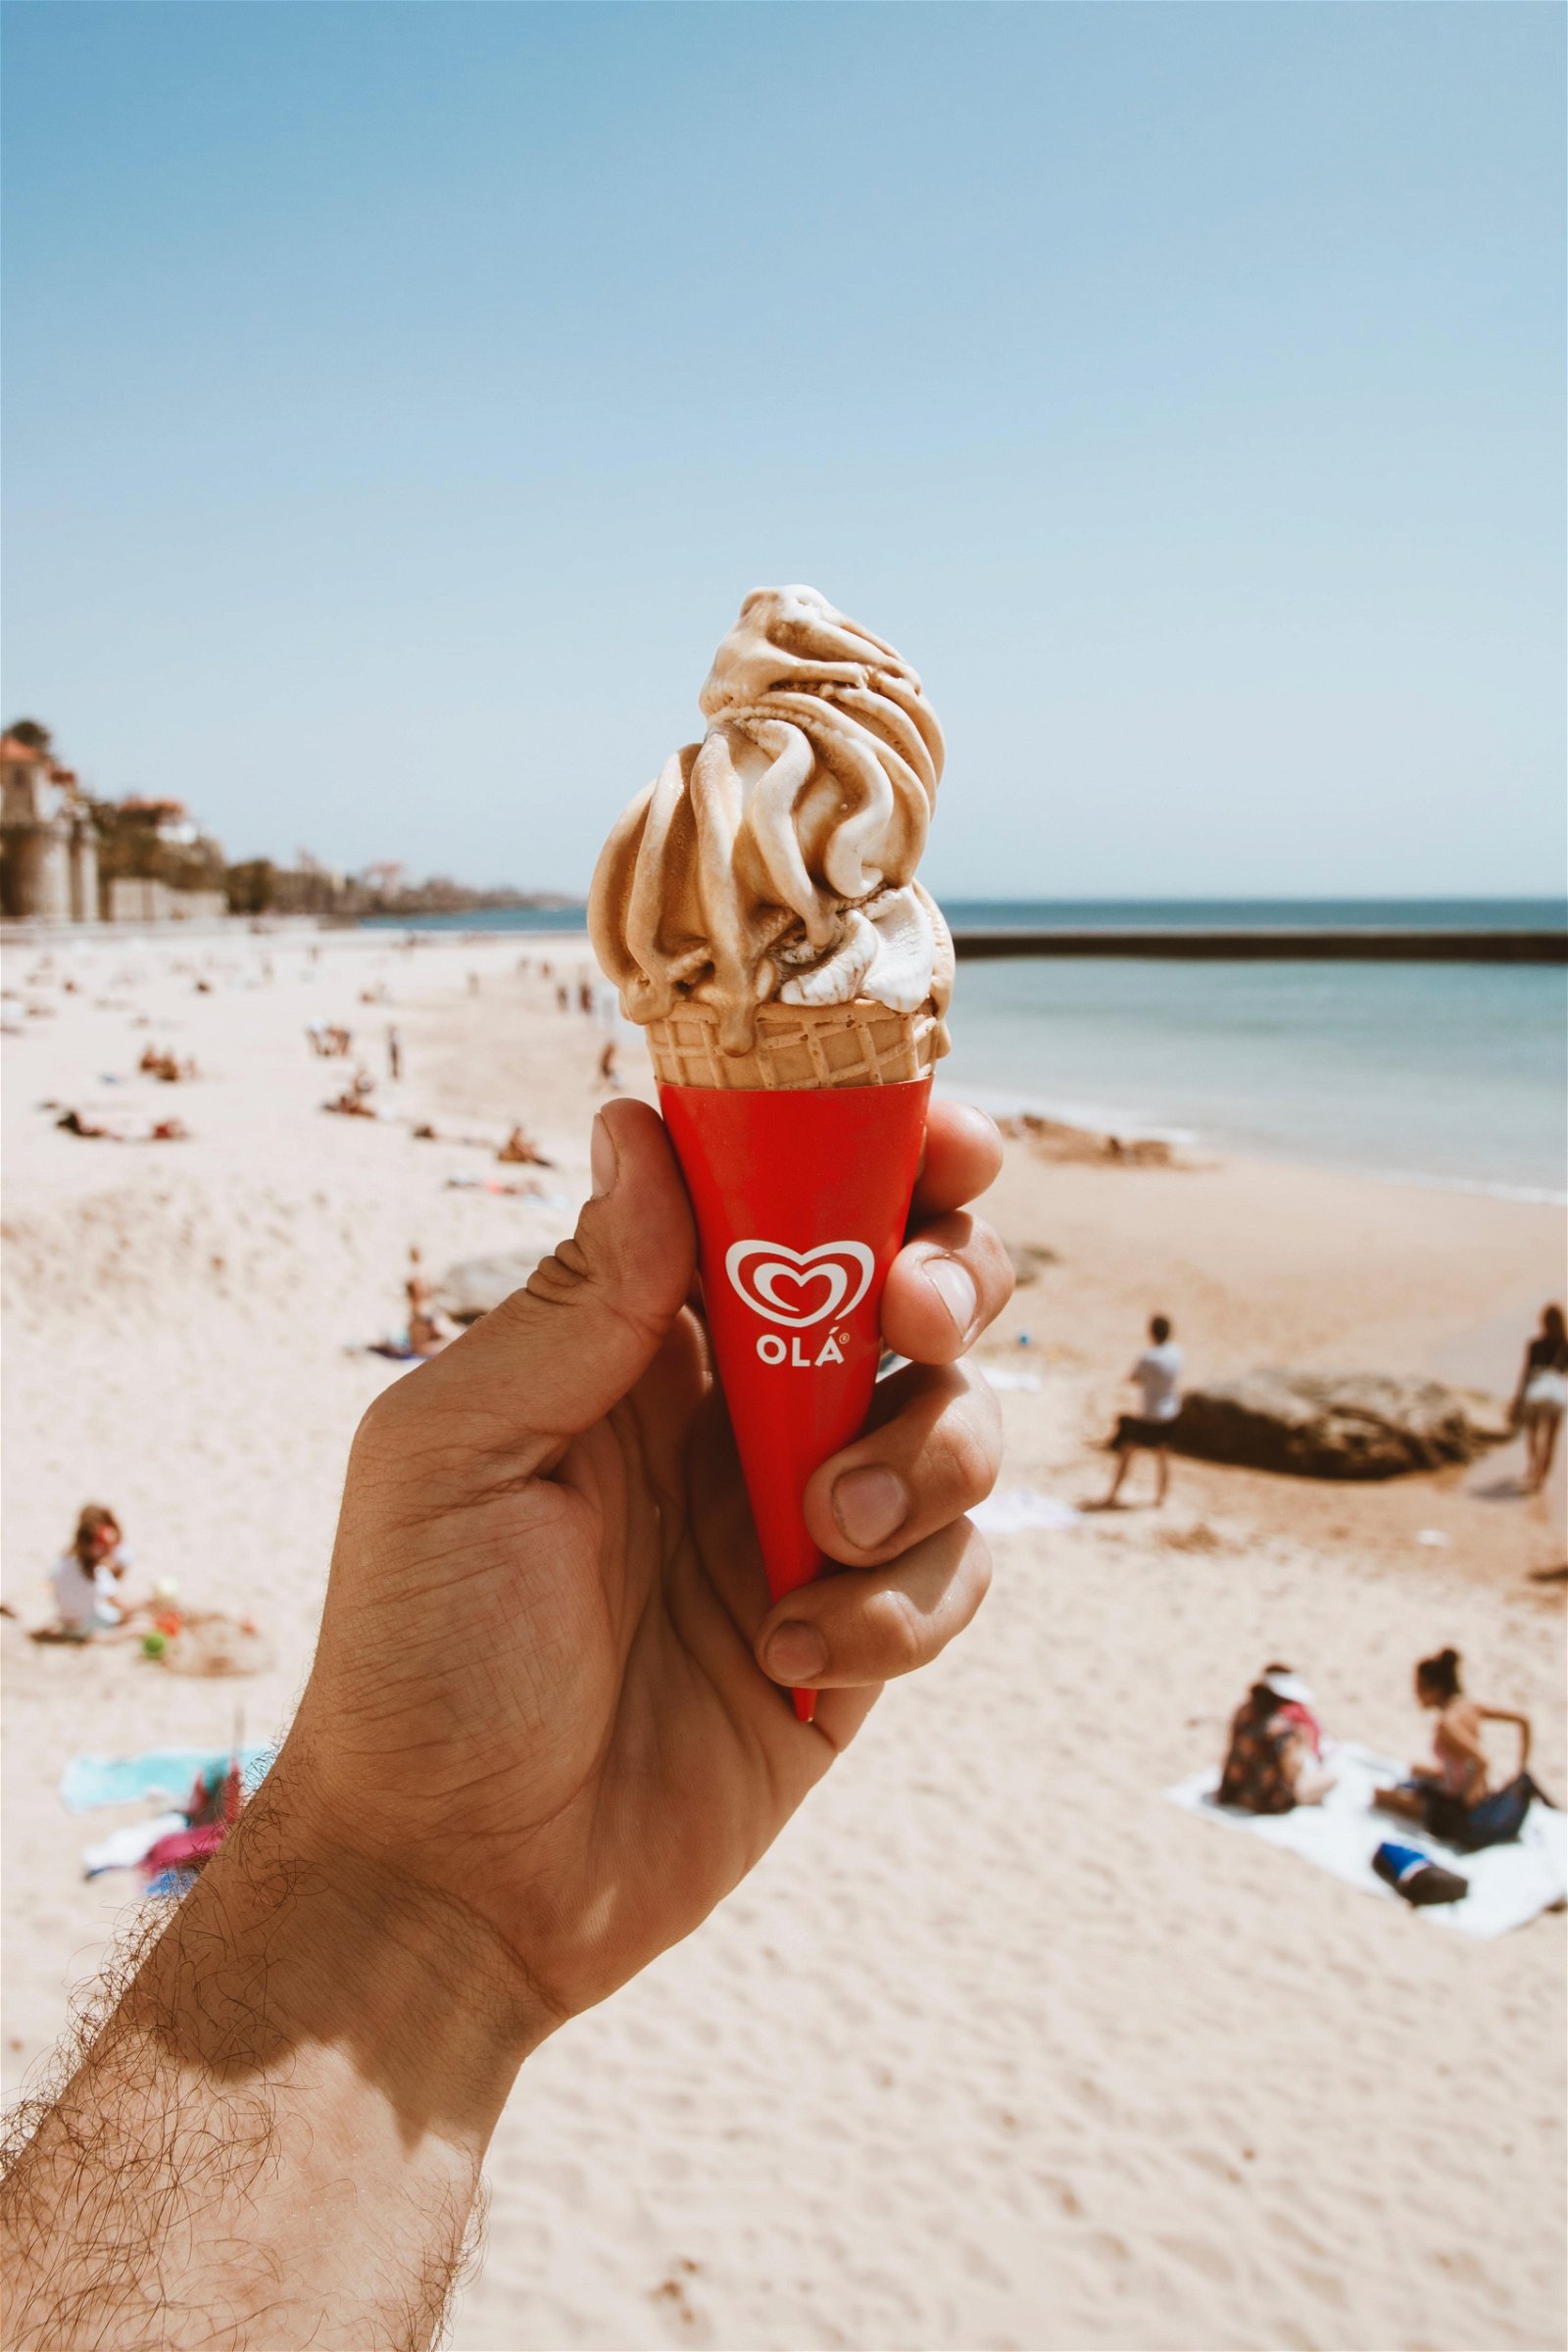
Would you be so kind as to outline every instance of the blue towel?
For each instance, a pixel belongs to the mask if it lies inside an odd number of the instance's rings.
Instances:
[[[187,1797],[198,1775],[226,1775],[232,1751],[173,1748],[151,1751],[127,1760],[85,1755],[72,1759],[61,1778],[60,1794],[66,1809],[76,1812],[161,1795],[178,1802]],[[258,1786],[272,1759],[273,1749],[264,1746],[245,1746],[239,1752],[242,1786],[248,1795]]]

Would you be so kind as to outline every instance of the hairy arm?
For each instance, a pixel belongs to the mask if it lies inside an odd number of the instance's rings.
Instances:
[[[996,1478],[996,1404],[956,1360],[1008,1296],[1011,1275],[998,1238],[963,1209],[1001,1158],[996,1132],[975,1114],[934,1105],[913,1226],[883,1295],[883,1336],[909,1363],[883,1386],[864,1434],[817,1469],[803,1499],[808,1526],[839,1572],[770,1604],[729,1428],[688,1298],[696,1259],[689,1206],[661,1123],[648,1106],[624,1101],[600,1113],[593,1148],[595,1189],[572,1239],[514,1298],[371,1406],[353,1447],[315,1665],[283,1756],[199,1883],[132,1964],[57,2092],[18,2128],[4,2196],[14,2352],[416,2352],[435,2335],[462,2260],[486,2144],[524,2056],[558,2023],[602,1999],[704,1919],[743,1877],[858,1731],[884,1681],[933,1659],[979,1606],[989,1574],[983,1544],[963,1517]],[[786,1691],[808,1682],[821,1693],[814,1724],[800,1723]]]
[[[229,1842],[153,1942],[144,1945],[56,2100],[19,2118],[0,2211],[5,2246],[8,2352],[275,2345],[412,2352],[432,2342],[463,2262],[484,2148],[522,2057],[548,2027],[495,1931],[458,1902],[328,1853],[292,1795],[286,1756]]]

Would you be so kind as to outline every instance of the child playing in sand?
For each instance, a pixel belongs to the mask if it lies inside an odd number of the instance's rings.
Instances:
[[[63,1639],[85,1641],[125,1631],[136,1608],[119,1590],[131,1556],[115,1514],[105,1507],[90,1503],[82,1509],[72,1545],[53,1568],[50,1580],[58,1615],[56,1634]]]

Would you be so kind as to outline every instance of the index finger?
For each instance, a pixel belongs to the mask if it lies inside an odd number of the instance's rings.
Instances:
[[[1000,1171],[1003,1157],[1003,1142],[995,1123],[982,1111],[963,1103],[933,1100],[929,1109],[924,1155],[911,1205],[911,1220],[919,1220],[959,1208],[988,1189]]]

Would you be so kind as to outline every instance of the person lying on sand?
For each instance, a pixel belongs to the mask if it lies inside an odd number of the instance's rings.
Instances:
[[[1258,1815],[1274,1815],[1320,1802],[1335,1783],[1335,1775],[1321,1764],[1321,1732],[1312,1708],[1312,1693],[1285,1664],[1270,1664],[1232,1719],[1228,1747],[1216,1800]]]
[[[132,1559],[116,1515],[106,1507],[90,1503],[82,1509],[73,1541],[49,1576],[57,1613],[55,1625],[41,1630],[43,1639],[82,1642],[116,1637],[131,1629],[132,1620],[151,1604],[132,1600],[123,1590],[123,1579]]]
[[[1155,1507],[1162,1505],[1167,1495],[1170,1427],[1180,1413],[1183,1351],[1172,1340],[1173,1325],[1164,1314],[1155,1314],[1149,1325],[1151,1345],[1138,1358],[1127,1376],[1140,1392],[1140,1411],[1120,1416],[1112,1442],[1117,1465],[1109,1492],[1096,1508],[1116,1508],[1135,1450],[1152,1451],[1155,1465]]]
[[[539,1151],[520,1126],[515,1123],[507,1140],[496,1153],[497,1160],[504,1163],[533,1165],[550,1168],[555,1164]]]
[[[1517,1774],[1525,1775],[1532,1744],[1531,1721],[1522,1713],[1482,1704],[1462,1694],[1460,1654],[1452,1646],[1418,1662],[1414,1672],[1414,1692],[1419,1705],[1439,1714],[1433,1735],[1434,1766],[1413,1765],[1408,1781],[1374,1792],[1373,1803],[1383,1811],[1418,1822],[1434,1836],[1448,1840],[1457,1830],[1462,1838],[1465,1817],[1483,1803],[1491,1793],[1488,1757],[1482,1737],[1483,1723],[1495,1722],[1516,1726],[1521,1736]]]
[[[1006,1302],[1012,1283],[1000,1238],[960,1211],[998,1173],[1001,1141],[980,1113],[935,1102],[909,1235],[885,1288],[882,1335],[907,1366],[881,1386],[878,1425],[828,1459],[805,1490],[808,1526],[841,1569],[771,1606],[730,1432],[694,1308],[695,1239],[685,1191],[662,1123],[648,1105],[624,1099],[603,1107],[592,1131],[592,1187],[574,1233],[509,1300],[372,1402],[354,1441],[315,1664],[278,1760],[195,1886],[123,1970],[63,2088],[17,2132],[0,2206],[13,2344],[428,2347],[471,2240],[469,2217],[488,2141],[529,2052],[693,1931],[745,1876],[861,1728],[886,1679],[924,1666],[970,1622],[989,1582],[985,1544],[965,1517],[995,1482],[1000,1421],[990,1391],[952,1368]],[[797,1719],[791,1687],[819,1692],[813,1724]]]
[[[82,1138],[129,1143],[155,1141],[189,1140],[189,1131],[177,1117],[172,1116],[154,1121],[144,1130],[120,1122],[112,1124],[71,1108],[55,1121],[56,1128]]]

